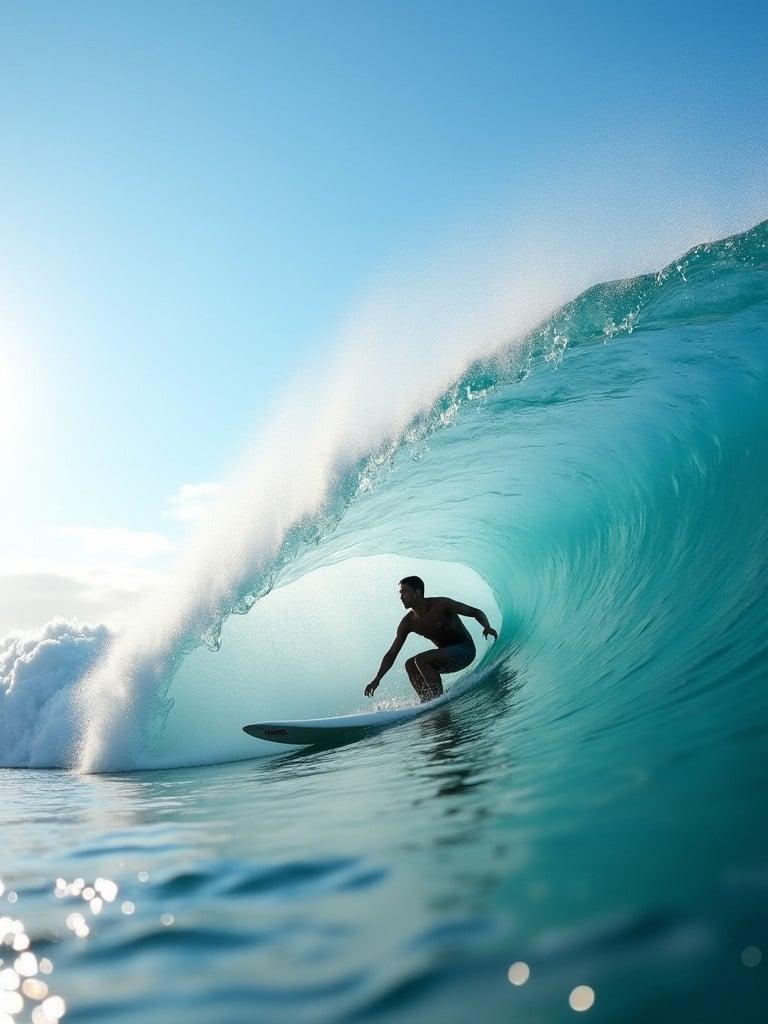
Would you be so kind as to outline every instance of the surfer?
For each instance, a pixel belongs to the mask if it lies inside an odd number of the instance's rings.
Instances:
[[[415,575],[401,579],[399,586],[400,599],[408,611],[399,624],[394,642],[383,658],[378,673],[365,688],[365,696],[372,696],[383,677],[393,665],[409,633],[415,633],[432,641],[438,649],[425,651],[407,660],[404,666],[411,682],[422,703],[433,699],[443,693],[441,673],[456,672],[468,666],[476,656],[474,641],[459,616],[473,617],[482,625],[484,638],[499,636],[481,610],[445,597],[425,597],[423,580]]]

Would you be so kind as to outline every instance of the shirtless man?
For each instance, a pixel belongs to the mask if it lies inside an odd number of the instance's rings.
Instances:
[[[443,693],[441,674],[458,671],[468,666],[475,659],[476,651],[473,639],[459,617],[461,615],[474,618],[483,626],[483,636],[497,638],[497,632],[491,627],[485,614],[478,609],[444,597],[424,597],[424,582],[418,576],[409,576],[399,582],[400,600],[408,611],[399,624],[394,642],[382,660],[378,673],[365,689],[365,696],[372,696],[383,677],[391,668],[409,633],[416,633],[432,641],[438,649],[423,652],[407,660],[405,666],[408,676],[422,703],[433,699]]]

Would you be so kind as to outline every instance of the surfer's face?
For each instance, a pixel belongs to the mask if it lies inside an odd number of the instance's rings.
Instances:
[[[413,607],[414,600],[418,592],[414,590],[407,584],[400,584],[399,590],[400,594],[400,598],[404,607],[409,608]]]

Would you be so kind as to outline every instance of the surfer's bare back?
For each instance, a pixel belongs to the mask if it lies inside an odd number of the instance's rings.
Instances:
[[[483,636],[497,638],[497,633],[491,626],[486,616],[481,610],[445,597],[424,597],[424,582],[418,576],[408,576],[399,583],[400,599],[408,611],[399,624],[394,642],[383,658],[378,673],[365,689],[365,696],[372,696],[383,677],[393,665],[409,633],[416,633],[432,641],[438,649],[423,652],[407,660],[405,667],[412,685],[423,703],[443,693],[441,674],[459,671],[469,665],[476,656],[474,641],[459,616],[475,618],[483,627]]]

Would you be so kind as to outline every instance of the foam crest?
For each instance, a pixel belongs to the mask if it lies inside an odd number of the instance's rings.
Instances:
[[[104,651],[112,635],[105,625],[91,625],[57,619],[35,630],[9,634],[0,640],[0,764],[17,767],[26,765],[59,767],[71,760],[73,745],[81,729],[73,696],[78,681]]]

